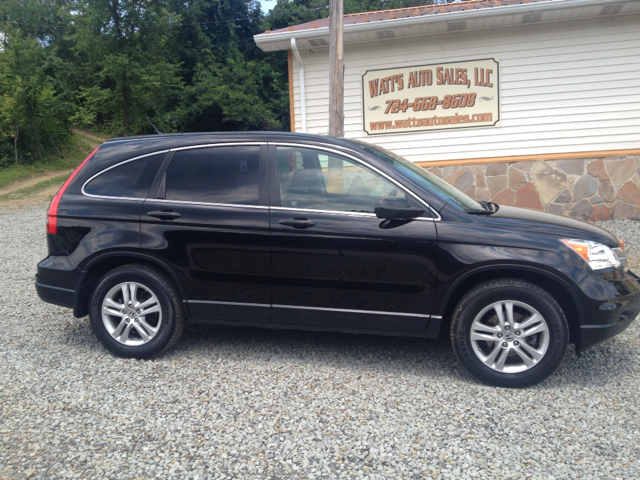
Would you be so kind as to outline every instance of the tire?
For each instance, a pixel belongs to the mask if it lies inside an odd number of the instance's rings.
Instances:
[[[149,266],[132,264],[117,268],[107,273],[97,284],[91,296],[90,313],[90,323],[99,341],[109,350],[118,356],[130,358],[148,358],[167,350],[177,342],[183,332],[185,320],[179,296],[172,282],[160,271]]]
[[[536,384],[550,376],[562,362],[568,346],[568,325],[562,309],[550,294],[535,284],[517,279],[499,279],[480,284],[464,295],[453,312],[451,324],[451,342],[457,358],[472,375],[484,383],[500,387],[521,388]]]

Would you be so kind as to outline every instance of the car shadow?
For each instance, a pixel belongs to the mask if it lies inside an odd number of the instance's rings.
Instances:
[[[171,350],[156,359],[167,357],[174,358],[184,356],[208,357],[214,360],[233,360],[238,361],[295,363],[298,367],[313,368],[320,366],[351,370],[355,373],[373,370],[384,374],[411,375],[434,379],[455,379],[464,383],[482,385],[471,376],[457,360],[448,338],[432,339],[324,332],[201,325],[188,325],[181,340]],[[533,388],[548,389],[564,388],[568,383],[585,387],[625,382],[630,372],[637,371],[640,364],[633,339],[636,334],[632,329],[639,328],[635,323],[627,335],[617,336],[591,349],[579,357],[575,354],[574,346],[570,346],[564,361],[552,376]]]
[[[483,385],[469,374],[457,360],[448,338],[433,339],[277,329],[270,329],[192,324],[187,326],[181,339],[169,350],[150,359],[155,362],[179,361],[184,358],[199,363],[201,374],[226,362],[247,362],[248,367],[255,363],[277,362],[289,366],[294,363],[298,368],[328,368],[351,371],[354,375],[373,372],[384,374],[415,376],[435,381],[444,380],[479,386]],[[616,385],[628,382],[628,377],[640,370],[637,346],[640,333],[640,317],[624,333],[592,348],[579,357],[571,345],[559,369],[549,378],[533,388],[556,390],[565,388],[569,385],[585,387]],[[61,347],[79,349],[89,356],[109,354],[99,343],[92,332],[87,318],[70,320],[52,336]]]
[[[291,363],[312,368],[318,365],[356,370],[374,370],[384,373],[405,374],[417,374],[435,376],[460,376],[461,365],[457,361],[448,339],[435,339],[310,331],[205,325],[194,324],[187,327],[180,341],[165,356],[203,356],[226,360],[247,360],[251,362],[274,362]]]

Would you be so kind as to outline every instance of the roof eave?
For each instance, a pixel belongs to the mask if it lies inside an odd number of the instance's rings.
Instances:
[[[437,14],[376,21],[345,25],[344,30],[345,35],[348,34],[415,26],[424,24],[454,21],[472,20],[509,15],[517,15],[545,11],[551,11],[561,9],[581,8],[595,5],[622,4],[639,0],[549,0],[551,1],[527,4],[509,5],[473,10],[469,10]],[[254,40],[259,48],[265,51],[287,50],[284,48],[274,48],[276,43],[285,42],[289,44],[291,38],[301,39],[329,37],[329,27],[324,27],[301,30],[258,34],[254,36]]]

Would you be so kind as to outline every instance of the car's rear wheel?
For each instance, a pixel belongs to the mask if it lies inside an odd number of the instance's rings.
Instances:
[[[148,358],[169,348],[179,339],[184,327],[184,316],[177,293],[172,283],[162,272],[145,265],[127,265],[108,272],[98,283],[92,295],[90,311],[90,321],[96,336],[106,348],[119,356],[137,358]]]
[[[542,381],[555,371],[564,357],[568,343],[568,327],[563,311],[552,296],[543,289],[532,283],[515,279],[499,279],[478,285],[466,294],[459,302],[453,314],[451,326],[452,345],[459,360],[476,378],[493,385],[508,387],[526,387]]]

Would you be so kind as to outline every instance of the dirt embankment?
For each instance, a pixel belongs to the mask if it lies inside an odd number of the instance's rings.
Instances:
[[[30,177],[12,183],[5,187],[0,189],[0,213],[8,209],[11,210],[16,207],[21,207],[45,204],[49,203],[55,194],[74,169],[46,171]],[[106,139],[84,131],[73,129],[73,133],[77,135],[90,146],[92,150],[100,146]],[[44,186],[40,189],[34,189],[30,188],[42,183]],[[51,183],[51,179],[60,178],[60,181]]]

